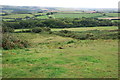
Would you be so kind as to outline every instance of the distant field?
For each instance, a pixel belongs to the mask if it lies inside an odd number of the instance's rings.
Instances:
[[[39,16],[35,18],[44,19],[48,19],[48,16],[46,15],[42,16]]]
[[[90,14],[82,13],[80,14],[54,14],[55,18],[64,18],[65,17],[76,18],[89,17],[94,17],[101,16],[101,14]]]
[[[107,26],[105,27],[87,27],[75,28],[69,28],[57,29],[52,29],[52,31],[58,31],[63,30],[76,31],[81,31],[94,30],[114,30],[119,28],[116,26]]]
[[[115,17],[119,16],[118,15],[118,13],[106,13],[105,12],[106,16],[102,16],[104,15],[100,13],[88,13],[74,12],[58,12],[58,13],[51,15],[54,16],[56,18],[63,18],[67,17],[72,18],[80,18],[85,17],[89,18],[87,17],[101,18]],[[23,18],[27,16],[32,17],[34,16],[31,14],[9,14],[11,15],[1,16],[0,17],[7,18]],[[42,16],[35,17],[38,18],[42,19],[46,19],[49,17],[46,15],[45,14],[47,13],[41,13],[45,15]]]
[[[97,13],[89,13],[91,14],[87,13],[82,13],[78,14],[55,14],[56,19],[57,18],[64,17],[69,17],[74,18],[79,17],[77,18],[86,17],[96,17],[94,18],[101,17],[117,17],[119,15],[116,13],[106,13],[106,16],[103,16],[103,14]]]
[[[73,28],[59,28],[61,29],[53,28],[50,30],[54,31],[58,31],[63,30],[76,31],[81,31],[94,30],[115,30],[119,28],[116,26],[105,26],[103,27],[85,27]],[[25,30],[30,30],[28,29],[15,29],[15,32]]]
[[[23,18],[27,16],[32,17],[34,15],[30,14],[10,14],[12,15],[2,16],[4,18]]]
[[[77,18],[88,17],[101,18],[113,17],[117,17],[118,15],[118,13],[106,13],[105,12],[106,16],[102,16],[104,15],[100,13],[87,13],[75,12],[71,13],[73,12],[59,12],[55,14],[52,15],[56,18],[63,18],[67,17],[72,18]],[[36,18],[43,18],[41,19],[46,18],[47,18],[47,16],[40,16]]]

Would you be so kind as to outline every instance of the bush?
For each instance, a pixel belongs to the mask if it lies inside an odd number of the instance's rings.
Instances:
[[[66,34],[72,32],[67,30],[66,30],[62,30],[59,32],[64,33]]]
[[[68,41],[67,44],[76,43],[72,40],[70,41]]]
[[[36,27],[32,29],[32,32],[37,33],[43,32],[41,31],[43,30],[39,27]]]
[[[43,32],[44,31],[47,31],[48,32],[52,30],[48,27],[42,27]]]
[[[11,49],[22,48],[26,48],[31,45],[25,40],[22,40],[15,36],[16,35],[6,33],[4,34],[3,34],[2,47],[2,48],[6,50]]]
[[[12,28],[3,26],[2,29],[2,31],[3,33],[8,32],[14,32],[14,29]]]
[[[36,33],[45,32],[51,32],[51,29],[47,27],[36,27],[32,29],[32,32]]]

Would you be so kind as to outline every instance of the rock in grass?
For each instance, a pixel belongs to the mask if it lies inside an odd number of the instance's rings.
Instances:
[[[63,49],[65,48],[59,47],[57,48],[59,49]]]

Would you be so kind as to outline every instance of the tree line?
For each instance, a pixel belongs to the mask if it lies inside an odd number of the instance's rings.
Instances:
[[[32,28],[35,27],[43,27],[58,28],[67,28],[82,27],[89,27],[104,26],[116,26],[120,24],[120,22],[112,22],[111,20],[107,20],[94,18],[88,18],[82,17],[84,18],[66,18],[52,19],[53,18],[49,19],[38,19],[32,20],[34,19],[21,20],[14,22],[5,22],[4,20],[2,25],[8,27],[10,27],[16,29]]]

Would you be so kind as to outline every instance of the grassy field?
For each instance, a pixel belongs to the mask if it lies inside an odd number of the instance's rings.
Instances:
[[[99,27],[85,27],[73,28],[62,28],[58,29],[54,28],[50,29],[53,31],[59,31],[63,30],[76,31],[81,31],[94,30],[115,30],[119,28],[116,26],[106,26],[108,27],[104,26],[103,27],[101,26]],[[24,30],[30,30],[28,29],[15,29],[15,33],[16,32]]]
[[[28,48],[22,49],[7,50],[3,50],[3,60],[2,58],[3,64],[3,77],[6,78],[117,78],[118,76],[118,40],[110,40],[112,39],[106,40],[79,40],[71,38],[58,36],[59,35],[40,33],[42,34],[32,33],[14,33],[12,34],[16,35],[21,38],[28,40],[31,44],[32,46]],[[97,29],[106,30],[117,29],[117,27],[96,27],[98,28],[93,27],[90,28],[80,28],[73,30],[75,29],[70,28],[70,30],[78,31],[79,30],[86,30]],[[53,29],[53,31],[59,31],[59,29]]]
[[[27,16],[32,17],[34,15],[30,14],[9,14],[11,15],[1,16],[4,18],[25,18]]]
[[[80,18],[85,17],[89,18],[87,17],[101,18],[115,17],[119,16],[118,15],[118,13],[106,13],[105,12],[106,16],[102,16],[104,15],[100,13],[88,13],[74,12],[75,13],[69,12],[58,12],[58,13],[51,15],[54,16],[56,18],[63,18],[67,17],[72,18]],[[32,17],[34,16],[31,14],[9,14],[11,15],[1,16],[0,17],[7,18],[23,18],[27,16]],[[41,13],[45,15],[42,16],[35,17],[38,18],[42,19],[46,19],[49,17],[46,15],[45,14],[47,13]]]
[[[64,18],[65,17],[76,18],[89,17],[95,17],[100,16],[102,15],[97,13],[93,14],[82,13],[80,14],[64,14],[60,13],[62,14],[56,14],[54,15],[56,19],[57,18],[62,18],[60,17]]]
[[[94,30],[115,30],[119,28],[116,26],[107,26],[103,27],[101,26],[99,27],[87,27],[75,28],[68,28],[56,29],[52,29],[52,31],[58,31],[63,30],[76,31],[81,31]]]
[[[103,14],[97,13],[75,13],[77,14],[73,13],[74,14],[70,13],[70,12],[65,14],[65,12],[63,13],[59,13],[52,15],[56,18],[63,18],[67,17],[72,18],[78,18],[87,17],[88,18],[89,17],[100,18],[113,17],[117,17],[118,15],[118,13],[106,13],[106,16],[103,16]],[[38,18],[48,18],[44,16],[45,17],[41,16]]]

